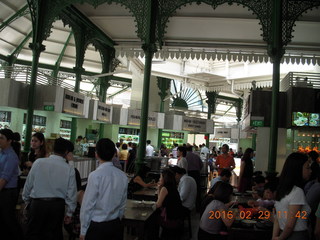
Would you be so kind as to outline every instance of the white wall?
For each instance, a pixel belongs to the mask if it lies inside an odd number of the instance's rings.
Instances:
[[[256,147],[256,153],[255,170],[258,171],[258,170],[263,172],[268,170],[268,162],[269,148],[270,128],[266,127],[259,127],[257,132]],[[277,154],[276,165],[276,171],[280,173],[282,169],[286,156],[286,138],[287,130],[279,127],[278,132]]]

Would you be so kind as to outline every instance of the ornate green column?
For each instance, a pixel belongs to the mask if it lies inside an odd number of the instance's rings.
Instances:
[[[279,93],[280,71],[280,64],[284,51],[282,40],[282,8],[283,0],[273,0],[272,13],[272,29],[271,38],[272,40],[268,47],[268,53],[271,58],[273,63],[272,93],[272,97],[271,120],[270,134],[269,145],[268,171],[268,174],[276,175],[276,163],[277,153],[278,131],[278,120],[279,98]]]
[[[145,55],[145,59],[144,76],[142,96],[141,114],[140,123],[140,133],[138,151],[138,156],[136,164],[136,170],[138,171],[141,165],[144,161],[146,148],[146,144],[148,121],[148,113],[149,99],[150,79],[151,75],[152,59],[154,54],[157,50],[155,43],[155,36],[156,24],[158,12],[158,1],[154,0],[155,1],[147,1],[146,4],[147,4],[146,9],[147,9],[146,16],[147,21],[146,23],[145,42],[142,47],[144,51]]]
[[[207,92],[206,90],[206,94],[207,98],[206,102],[208,105],[208,112],[207,119],[211,120],[211,114],[215,114],[216,110],[216,102],[218,94],[215,92]],[[210,134],[206,133],[208,134],[205,134],[206,138],[206,146],[209,147],[209,138]]]
[[[29,47],[32,49],[33,56],[31,73],[29,89],[28,94],[27,118],[26,126],[26,130],[24,147],[24,151],[27,152],[30,150],[30,144],[32,132],[33,119],[34,107],[34,98],[36,87],[37,73],[39,61],[39,59],[41,52],[45,50],[45,46],[40,43],[30,43]]]
[[[99,43],[99,47],[102,64],[102,74],[107,73],[114,70],[112,65],[112,61],[115,57],[115,49],[113,48],[102,46]],[[110,84],[111,76],[105,76],[99,78],[99,83],[100,87],[99,92],[99,99],[100,101],[105,103],[106,102],[107,90],[110,86]],[[104,128],[105,124],[104,123],[100,123],[99,128],[99,138],[103,138],[104,132]]]
[[[157,77],[157,84],[160,91],[159,90],[158,94],[160,97],[160,107],[159,111],[160,113],[164,113],[164,104],[165,100],[164,100],[167,96],[168,95],[168,91],[170,88],[171,79],[161,77]],[[158,132],[158,147],[159,149],[162,143],[162,134],[163,130],[161,129],[159,129]]]
[[[242,115],[243,102],[244,101],[240,98],[235,101],[234,105],[236,109],[236,113],[238,125],[238,144],[240,144],[240,135],[241,127],[240,123]]]

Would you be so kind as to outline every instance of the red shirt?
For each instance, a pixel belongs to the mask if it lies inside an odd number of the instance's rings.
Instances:
[[[217,155],[216,164],[218,167],[219,165],[218,170],[219,175],[220,175],[222,170],[225,168],[230,168],[231,166],[235,167],[235,165],[234,158],[232,156],[223,154],[218,156]]]

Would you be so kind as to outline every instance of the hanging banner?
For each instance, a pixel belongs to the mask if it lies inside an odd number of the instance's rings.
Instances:
[[[217,138],[231,138],[231,128],[216,128],[215,131],[214,137]]]
[[[95,100],[90,100],[90,104],[89,115],[93,120],[100,121],[107,123],[111,123],[112,122],[112,118],[113,108],[111,105],[107,105],[106,103]]]

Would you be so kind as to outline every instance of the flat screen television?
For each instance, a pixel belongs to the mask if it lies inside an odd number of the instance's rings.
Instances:
[[[310,113],[302,112],[293,112],[292,115],[292,126],[298,126],[300,127],[305,126],[309,126],[309,117]]]
[[[310,113],[309,118],[309,126],[312,127],[320,127],[320,113]]]

